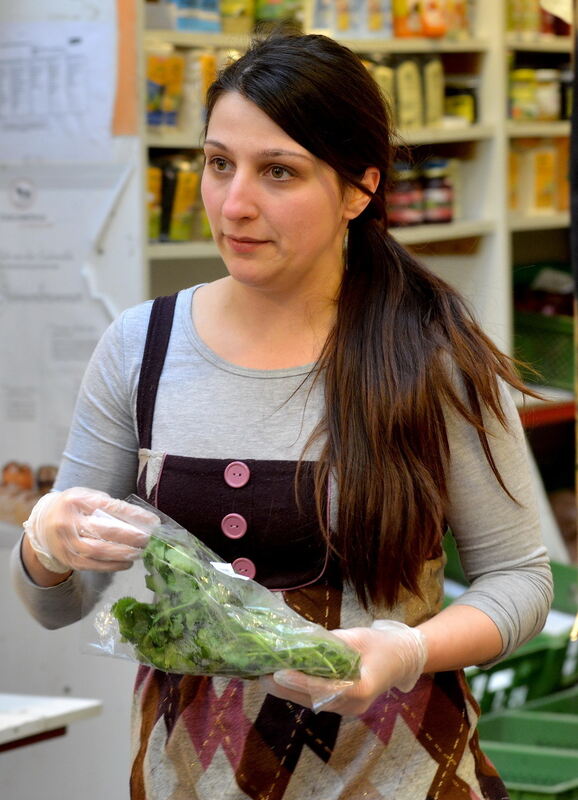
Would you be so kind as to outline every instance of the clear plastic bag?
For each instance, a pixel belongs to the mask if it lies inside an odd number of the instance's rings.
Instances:
[[[109,583],[86,618],[83,636],[86,651],[133,660],[172,673],[252,678],[291,668],[330,680],[327,694],[333,697],[359,677],[360,654],[324,628],[305,619],[286,605],[281,594],[272,592],[256,582],[238,574],[192,534],[133,494],[126,500],[152,511],[161,519],[160,527],[152,532],[148,545],[130,570],[114,573]],[[323,705],[323,698],[312,698],[314,707]]]

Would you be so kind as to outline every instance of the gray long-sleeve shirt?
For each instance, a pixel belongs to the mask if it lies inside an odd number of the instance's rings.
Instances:
[[[458,601],[481,609],[497,624],[503,640],[502,658],[542,628],[551,602],[552,588],[547,554],[542,542],[525,439],[515,406],[504,386],[503,401],[509,424],[508,432],[487,412],[486,421],[493,457],[508,488],[521,504],[514,503],[498,484],[483,454],[476,431],[454,411],[446,413],[451,451],[448,520],[457,543],[465,572],[472,585]],[[157,395],[151,450],[201,458],[297,460],[317,419],[323,400],[321,383],[310,388],[309,366],[269,371],[244,368],[225,362],[198,338],[191,315],[193,287],[179,294],[168,352]],[[135,491],[139,448],[136,426],[136,399],[139,374],[151,302],[127,310],[107,329],[89,364],[80,391],[69,436],[55,487],[87,486],[121,498]],[[33,584],[23,567],[17,545],[12,558],[13,584],[33,616],[45,626],[53,629],[79,619],[87,595],[108,576],[79,571],[57,587],[43,588]]]

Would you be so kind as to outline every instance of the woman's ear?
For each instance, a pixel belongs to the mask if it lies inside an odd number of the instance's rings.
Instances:
[[[354,219],[360,215],[371,201],[371,197],[366,194],[360,189],[354,186],[348,186],[346,190],[345,199],[344,218],[348,220]],[[376,191],[380,180],[380,172],[378,168],[374,167],[368,167],[360,181],[372,194]]]

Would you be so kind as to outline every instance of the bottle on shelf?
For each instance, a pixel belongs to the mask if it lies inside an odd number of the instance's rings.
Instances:
[[[423,164],[421,172],[422,177],[423,197],[424,223],[431,223],[435,224],[452,222],[454,217],[454,188],[448,161],[444,159],[431,159]]]
[[[445,99],[444,101],[445,113],[448,116],[461,119],[467,124],[475,124],[478,120],[478,103],[480,80],[477,75],[463,74],[465,75],[445,75]]]
[[[424,223],[423,198],[423,192],[419,170],[408,163],[402,162],[397,162],[394,167],[393,186],[388,195],[388,217],[391,227],[405,227],[418,225]]]
[[[187,242],[195,240],[210,238],[205,226],[204,217],[200,195],[200,180],[202,165],[199,157],[183,154],[160,157],[148,166],[148,212],[149,242]]]
[[[512,141],[509,156],[509,205],[512,212],[523,215],[550,215],[568,210],[568,179],[567,175],[568,161],[568,139],[536,138],[520,138]]]

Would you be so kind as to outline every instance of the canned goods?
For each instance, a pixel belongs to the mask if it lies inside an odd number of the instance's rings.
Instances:
[[[478,115],[478,102],[479,80],[478,76],[462,75],[447,75],[445,78],[445,114],[464,118],[469,124],[473,124],[477,121]]]
[[[538,108],[537,91],[536,70],[527,68],[513,70],[510,74],[509,101],[510,111],[510,118],[517,121],[534,120],[538,119]]]
[[[426,162],[423,166],[422,171],[424,223],[448,223],[453,220],[454,202],[454,188],[450,176],[449,166],[446,160],[439,159]]]
[[[536,95],[537,119],[545,121],[551,121],[560,119],[561,115],[560,88],[560,74],[558,70],[554,69],[537,69],[535,73],[536,79]]]
[[[423,193],[419,171],[408,164],[399,162],[395,164],[393,178],[394,184],[388,196],[388,216],[390,225],[396,227],[403,227],[421,224],[424,220],[423,201]]]

